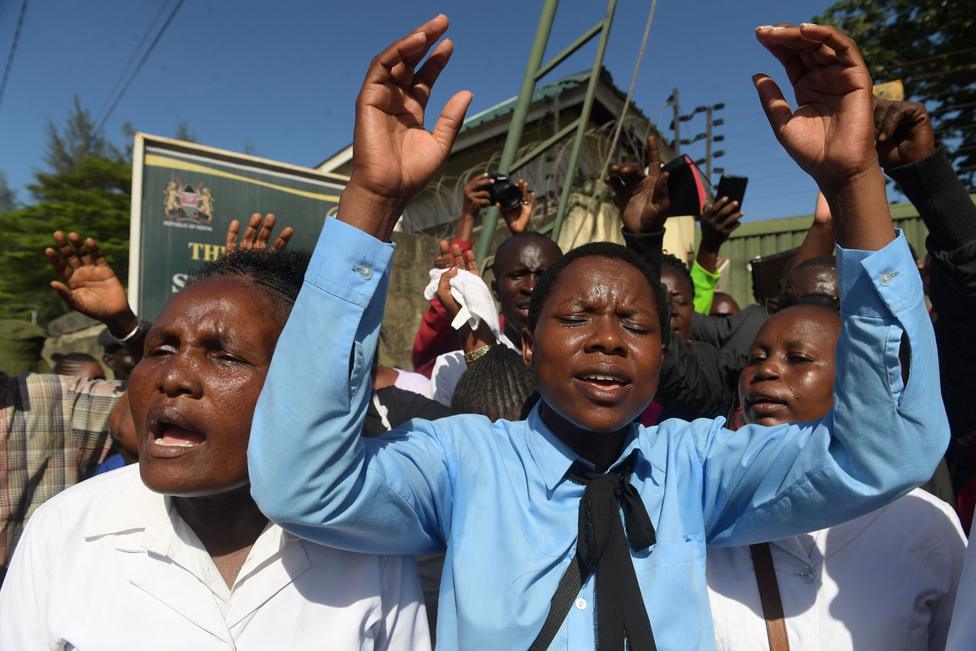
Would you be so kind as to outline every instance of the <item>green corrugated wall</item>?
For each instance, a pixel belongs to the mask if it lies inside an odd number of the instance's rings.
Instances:
[[[728,283],[726,289],[742,307],[753,302],[751,278],[748,263],[755,258],[799,246],[812,222],[812,215],[745,223],[734,232],[722,249],[721,256],[730,259]],[[920,255],[925,251],[924,245],[927,230],[914,207],[909,203],[891,204],[892,217],[896,227],[902,229],[911,244]],[[976,193],[970,196],[976,204]]]

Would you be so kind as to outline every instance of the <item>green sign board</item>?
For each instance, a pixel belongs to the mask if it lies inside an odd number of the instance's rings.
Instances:
[[[154,320],[169,299],[204,262],[216,259],[223,251],[227,228],[233,219],[241,220],[243,232],[251,213],[274,213],[277,217],[276,233],[287,225],[296,230],[288,247],[312,250],[325,219],[334,215],[346,177],[184,142],[139,133],[135,137],[130,244],[129,298],[142,319]]]

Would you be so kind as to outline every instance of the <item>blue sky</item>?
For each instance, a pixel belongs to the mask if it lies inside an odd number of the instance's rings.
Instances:
[[[203,144],[235,150],[249,146],[259,155],[300,165],[314,165],[351,142],[355,95],[370,58],[390,41],[439,11],[448,14],[457,50],[430,103],[437,111],[451,92],[465,87],[475,93],[472,114],[516,94],[541,8],[541,2],[431,0],[336,2],[187,1],[105,126],[107,135],[121,145],[121,124],[128,119],[138,130],[172,136],[179,121],[185,119]],[[776,144],[757,102],[749,76],[766,71],[785,84],[781,68],[754,39],[753,28],[760,24],[807,21],[831,3],[825,0],[748,0],[740,2],[660,0],[635,94],[636,105],[665,130],[671,118],[664,104],[673,87],[679,87],[683,109],[724,101],[724,158],[716,162],[729,172],[751,177],[744,207],[747,220],[811,213],[816,188]],[[75,93],[92,112],[98,112],[162,4],[159,0],[31,0],[0,111],[0,166],[22,200],[28,198],[24,186],[43,165],[46,119],[60,123],[69,111]],[[620,0],[605,63],[620,88],[627,89],[651,1]],[[562,0],[548,51],[557,52],[601,16],[605,5],[594,0]],[[21,1],[0,1],[0,61],[6,61]],[[594,50],[592,43],[550,75],[552,79],[590,67]],[[703,118],[683,125],[685,135],[704,129]],[[687,152],[703,156],[701,143]]]

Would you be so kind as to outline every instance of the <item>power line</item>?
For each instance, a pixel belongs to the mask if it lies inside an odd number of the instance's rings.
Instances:
[[[0,82],[0,106],[2,102],[6,85],[8,81],[19,39],[28,3],[28,0],[23,0],[21,6],[12,40],[11,47],[6,62],[2,79]]]
[[[902,63],[896,63],[891,65],[892,68],[899,69],[915,66],[919,64],[934,61],[934,60],[975,51],[976,47],[970,47],[961,49],[915,60]]]
[[[138,74],[152,52],[164,34],[179,10],[182,6],[185,0],[178,0],[174,7],[145,52],[129,78],[123,86],[105,114],[99,121],[96,126],[96,131],[100,131],[104,123],[112,113]]]
[[[132,67],[135,62],[140,50],[146,42],[148,42],[153,28],[159,21],[169,0],[162,0],[157,11],[147,26],[143,34],[137,41],[124,67],[104,101],[96,114],[97,118],[96,123],[101,122],[102,118],[106,111],[113,97],[115,97],[122,84],[130,72]]]

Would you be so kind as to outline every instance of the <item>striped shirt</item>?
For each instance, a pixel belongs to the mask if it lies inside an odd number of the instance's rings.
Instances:
[[[123,384],[78,377],[28,373],[14,378],[0,372],[0,567],[6,566],[28,518],[44,502],[66,488],[91,475],[98,464],[106,457],[112,442],[106,429],[111,410],[124,391]]]

